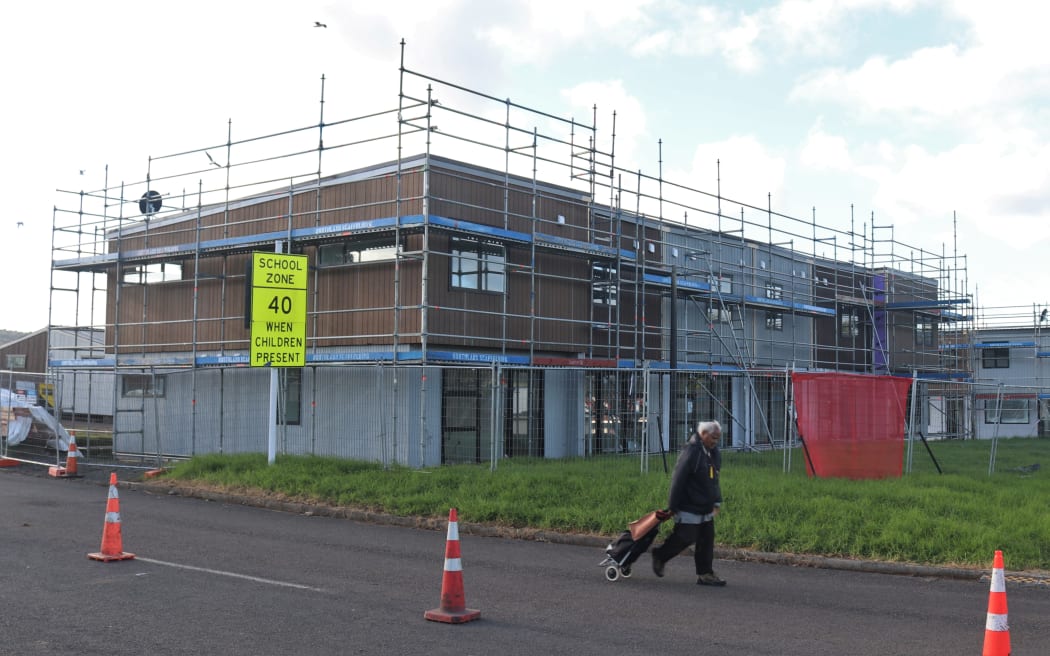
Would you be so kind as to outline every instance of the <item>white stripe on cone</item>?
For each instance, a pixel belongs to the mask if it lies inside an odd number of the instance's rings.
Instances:
[[[1008,623],[1008,615],[988,613],[986,621],[986,630],[991,631],[1004,632],[1009,630]]]
[[[990,591],[993,593],[1006,591],[1005,584],[1005,575],[1002,569],[995,568],[992,573]]]

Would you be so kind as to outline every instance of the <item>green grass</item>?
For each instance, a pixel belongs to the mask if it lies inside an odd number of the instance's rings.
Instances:
[[[1002,549],[1010,570],[1050,570],[1050,439],[1003,439],[998,442],[995,474],[988,475],[991,441],[954,441],[929,443],[944,474],[939,474],[921,442],[914,446],[912,471],[901,478],[859,481],[806,477],[802,452],[792,452],[792,472],[783,473],[783,452],[724,453],[722,481],[725,503],[716,527],[719,545],[771,552],[809,554],[964,567],[986,567],[996,549]],[[665,506],[669,479],[658,456],[652,459],[649,474],[640,473],[637,459],[612,458],[573,460],[506,459],[494,473],[486,465],[452,466],[421,470],[317,457],[279,456],[271,468],[262,453],[225,456],[205,455],[177,465],[167,476],[173,480],[199,481],[233,490],[254,490],[298,499],[405,515],[442,518],[455,506],[462,521],[615,537],[631,520],[649,510]],[[1038,471],[1024,470],[1039,463]]]

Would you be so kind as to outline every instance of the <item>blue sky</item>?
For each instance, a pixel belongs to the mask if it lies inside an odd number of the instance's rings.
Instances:
[[[561,116],[587,116],[598,105],[599,136],[612,110],[617,112],[617,162],[627,170],[658,171],[658,141],[662,141],[664,175],[676,181],[713,191],[720,170],[723,195],[791,215],[849,229],[851,206],[857,228],[873,216],[879,225],[893,225],[896,239],[932,252],[966,254],[966,289],[989,314],[1008,305],[1027,315],[1050,298],[1044,253],[1050,250],[1050,55],[1044,44],[1050,9],[1032,2],[959,0],[816,0],[687,2],[679,0],[551,1],[250,2],[192,1],[166,5],[98,0],[94,2],[45,2],[5,5],[1,49],[5,103],[0,180],[9,212],[0,222],[0,274],[19,302],[6,304],[0,328],[30,331],[47,325],[52,208],[69,200],[55,191],[88,189],[119,181],[143,178],[149,158],[224,142],[230,120],[241,135],[267,133],[316,121],[320,76],[326,75],[326,107],[343,116],[396,105],[399,40],[407,40],[406,67]]]

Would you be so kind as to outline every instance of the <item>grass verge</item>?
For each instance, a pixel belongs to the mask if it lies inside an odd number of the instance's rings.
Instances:
[[[717,524],[717,542],[723,546],[766,551],[962,567],[986,567],[996,549],[1003,549],[1010,569],[1047,571],[1050,567],[1050,439],[999,439],[994,472],[989,475],[990,441],[930,442],[931,457],[920,442],[913,451],[911,472],[900,478],[858,481],[807,477],[800,452],[792,452],[792,472],[783,472],[783,451],[754,453],[725,452],[722,479],[725,503]],[[658,458],[651,460],[651,472],[640,474],[638,459],[621,457],[584,460],[506,459],[494,473],[487,464],[416,469],[310,456],[279,456],[271,467],[263,454],[203,455],[177,465],[166,478],[237,491],[412,516],[443,518],[455,506],[462,521],[615,537],[631,520],[649,510],[665,506],[669,477]]]

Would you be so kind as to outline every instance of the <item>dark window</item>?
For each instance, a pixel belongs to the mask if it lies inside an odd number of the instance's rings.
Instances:
[[[1010,368],[1010,361],[1009,348],[985,348],[981,350],[982,368],[986,369],[1005,368]]]
[[[505,277],[506,259],[504,247],[498,244],[484,243],[474,240],[453,237],[451,255],[451,287],[456,288],[495,292],[505,292]]]
[[[492,402],[492,390],[491,373],[485,370],[450,368],[442,373],[442,464],[475,463],[488,459],[491,446],[491,416],[487,409]]]
[[[840,315],[840,336],[848,338],[858,337],[859,333],[859,318],[854,311],[848,310]]]
[[[506,372],[506,387],[504,427],[504,453],[505,457],[524,456],[542,457],[544,454],[543,371],[535,370],[514,370]]]
[[[779,284],[771,282],[767,282],[766,287],[766,297],[769,299],[779,300],[783,298],[783,286]]]
[[[783,312],[766,312],[766,327],[770,330],[782,331],[784,326],[783,317]]]
[[[277,423],[287,425],[301,425],[302,391],[302,368],[280,368],[278,377],[279,387],[277,410]]]
[[[1006,424],[1030,424],[1029,413],[1029,399],[986,399],[985,404],[985,424],[1001,423]]]
[[[618,280],[617,269],[610,267],[596,264],[592,266],[592,295],[593,303],[597,305],[616,306],[618,297]]]
[[[933,346],[935,342],[934,337],[934,323],[931,321],[925,321],[917,319],[915,323],[915,343],[919,346]]]

